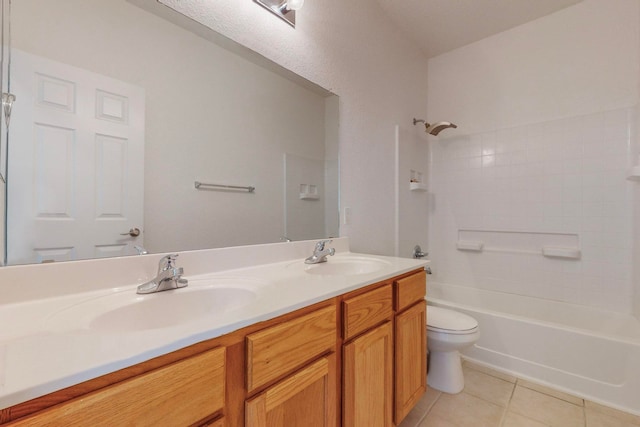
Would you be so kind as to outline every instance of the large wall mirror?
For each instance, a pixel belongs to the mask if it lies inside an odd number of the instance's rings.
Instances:
[[[244,48],[228,49],[233,43],[153,0],[18,0],[11,3],[11,68],[9,91],[16,96],[9,127],[7,158],[6,261],[8,265],[130,255],[146,251],[154,253],[318,238],[338,236],[338,96],[256,56],[239,54]]]

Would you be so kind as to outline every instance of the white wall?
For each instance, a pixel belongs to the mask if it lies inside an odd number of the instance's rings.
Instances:
[[[152,252],[228,246],[277,241],[284,235],[283,156],[284,152],[325,161],[325,98],[278,75],[262,68],[201,38],[122,0],[67,0],[60,2],[22,0],[13,5],[12,24],[14,46],[33,53],[106,75],[143,87],[146,91],[145,206],[145,247]],[[196,191],[193,187],[194,180],[235,185],[256,185],[256,193]],[[322,228],[316,238],[324,236]]]
[[[632,246],[632,185],[625,180],[630,162],[630,130],[636,119],[640,62],[639,13],[637,0],[587,0],[577,5],[430,60],[428,110],[435,120],[451,120],[459,125],[457,136],[432,143],[433,161],[432,191],[435,198],[430,217],[430,248],[434,262],[435,280],[587,305],[623,312],[631,312],[634,292]],[[540,246],[565,240],[581,247],[581,260],[546,259],[539,254]],[[454,247],[460,235],[471,235],[467,230],[485,230],[486,250],[480,254],[460,252]]]
[[[630,184],[633,188],[633,267],[633,275],[632,277],[634,285],[633,311],[636,317],[640,320],[640,182],[634,182]],[[640,108],[637,107],[635,125],[632,134],[632,165],[637,165],[640,161]]]
[[[4,262],[5,256],[5,232],[6,234],[5,225],[5,191],[6,187],[4,183],[0,179],[0,266],[2,266]]]
[[[382,254],[394,254],[395,236],[395,209],[394,130],[396,124],[408,124],[415,115],[426,114],[426,76],[427,62],[417,47],[403,37],[390,23],[377,4],[367,0],[351,0],[347,2],[335,0],[308,1],[296,17],[297,27],[293,29],[251,1],[233,2],[214,2],[202,0],[166,0],[162,2],[339,95],[340,99],[340,206],[351,208],[351,224],[341,226],[341,235],[350,237],[351,250]],[[425,227],[422,221],[414,227]]]
[[[327,99],[325,111],[325,186],[325,229],[327,237],[338,237],[340,228],[339,198],[340,194],[339,169],[340,165],[339,152],[339,99],[336,95]]]
[[[437,120],[448,120],[459,123],[461,133],[472,133],[577,116],[636,105],[638,97],[638,2],[634,0],[586,0],[574,6],[494,36],[431,59],[429,63],[429,103],[430,115],[438,114]]]
[[[634,226],[633,255],[633,266],[634,298],[633,302],[634,308],[634,313],[636,318],[640,319],[640,183],[633,184],[634,210],[633,222]],[[632,136],[631,153],[632,159],[631,164],[634,166],[640,162],[640,105],[636,112],[636,119],[632,128]],[[640,12],[638,18],[640,22]]]
[[[397,178],[398,182],[397,195],[398,204],[397,211],[398,246],[396,256],[411,257],[415,246],[420,245],[423,252],[428,252],[428,217],[429,193],[421,191],[414,191],[410,190],[411,171],[413,171],[415,180],[421,175],[423,184],[428,185],[429,175],[429,150],[428,137],[424,131],[424,127],[421,123],[414,127],[410,121],[398,126],[397,137]]]

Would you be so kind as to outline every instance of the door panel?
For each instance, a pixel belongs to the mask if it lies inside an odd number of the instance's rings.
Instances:
[[[385,427],[392,426],[393,366],[393,333],[392,322],[388,322],[357,338],[344,346],[344,406],[344,426]]]
[[[287,427],[291,426],[322,427],[336,426],[336,366],[335,353],[322,358],[288,377],[246,402],[246,419],[245,426],[250,427]]]
[[[426,390],[426,352],[427,348],[426,337],[426,301],[422,301],[400,314],[396,318],[395,343],[396,352],[395,369],[395,415],[394,420],[396,424],[400,423],[419,400]]]
[[[143,246],[143,236],[120,235],[132,228],[143,229],[144,129],[145,97],[143,89],[114,79],[13,49],[12,87],[20,101],[14,105],[9,139],[8,228],[8,259],[10,264],[67,260],[133,254],[133,244]]]

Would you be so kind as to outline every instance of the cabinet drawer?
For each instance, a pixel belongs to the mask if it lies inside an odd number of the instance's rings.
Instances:
[[[247,387],[250,392],[301,366],[334,347],[336,343],[337,334],[336,319],[336,307],[333,305],[300,317],[249,335],[247,337]]]
[[[344,300],[343,305],[344,312],[343,327],[344,340],[347,340],[368,329],[382,322],[393,314],[392,305],[392,286],[388,284],[377,289],[355,297]]]
[[[410,276],[395,281],[396,311],[401,311],[418,301],[425,298],[426,292],[426,271],[421,271]]]
[[[191,425],[223,409],[225,392],[225,348],[217,348],[116,384],[54,407],[16,422],[11,426],[27,426],[32,427],[58,425],[90,426],[105,425],[166,426]]]

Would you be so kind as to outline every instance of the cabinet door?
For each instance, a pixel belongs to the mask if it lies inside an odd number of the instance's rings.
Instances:
[[[31,427],[44,426],[166,426],[191,425],[223,410],[225,395],[225,348],[217,348],[127,380],[56,406],[30,417],[15,422],[12,426]]]
[[[396,424],[400,423],[421,397],[426,390],[426,302],[423,300],[397,316],[396,320],[395,341],[396,346],[395,375],[395,415],[394,420]]]
[[[387,322],[352,341],[344,346],[344,356],[343,360],[344,368],[344,403],[343,408],[344,426],[350,426],[385,427],[392,426],[392,400],[393,386],[392,382],[393,356],[393,333],[392,322]]]
[[[336,410],[337,405],[336,388],[336,362],[335,353],[324,357],[269,388],[252,399],[246,402],[246,417],[245,426],[250,427],[289,427],[294,426],[317,427],[335,427],[337,419]]]

